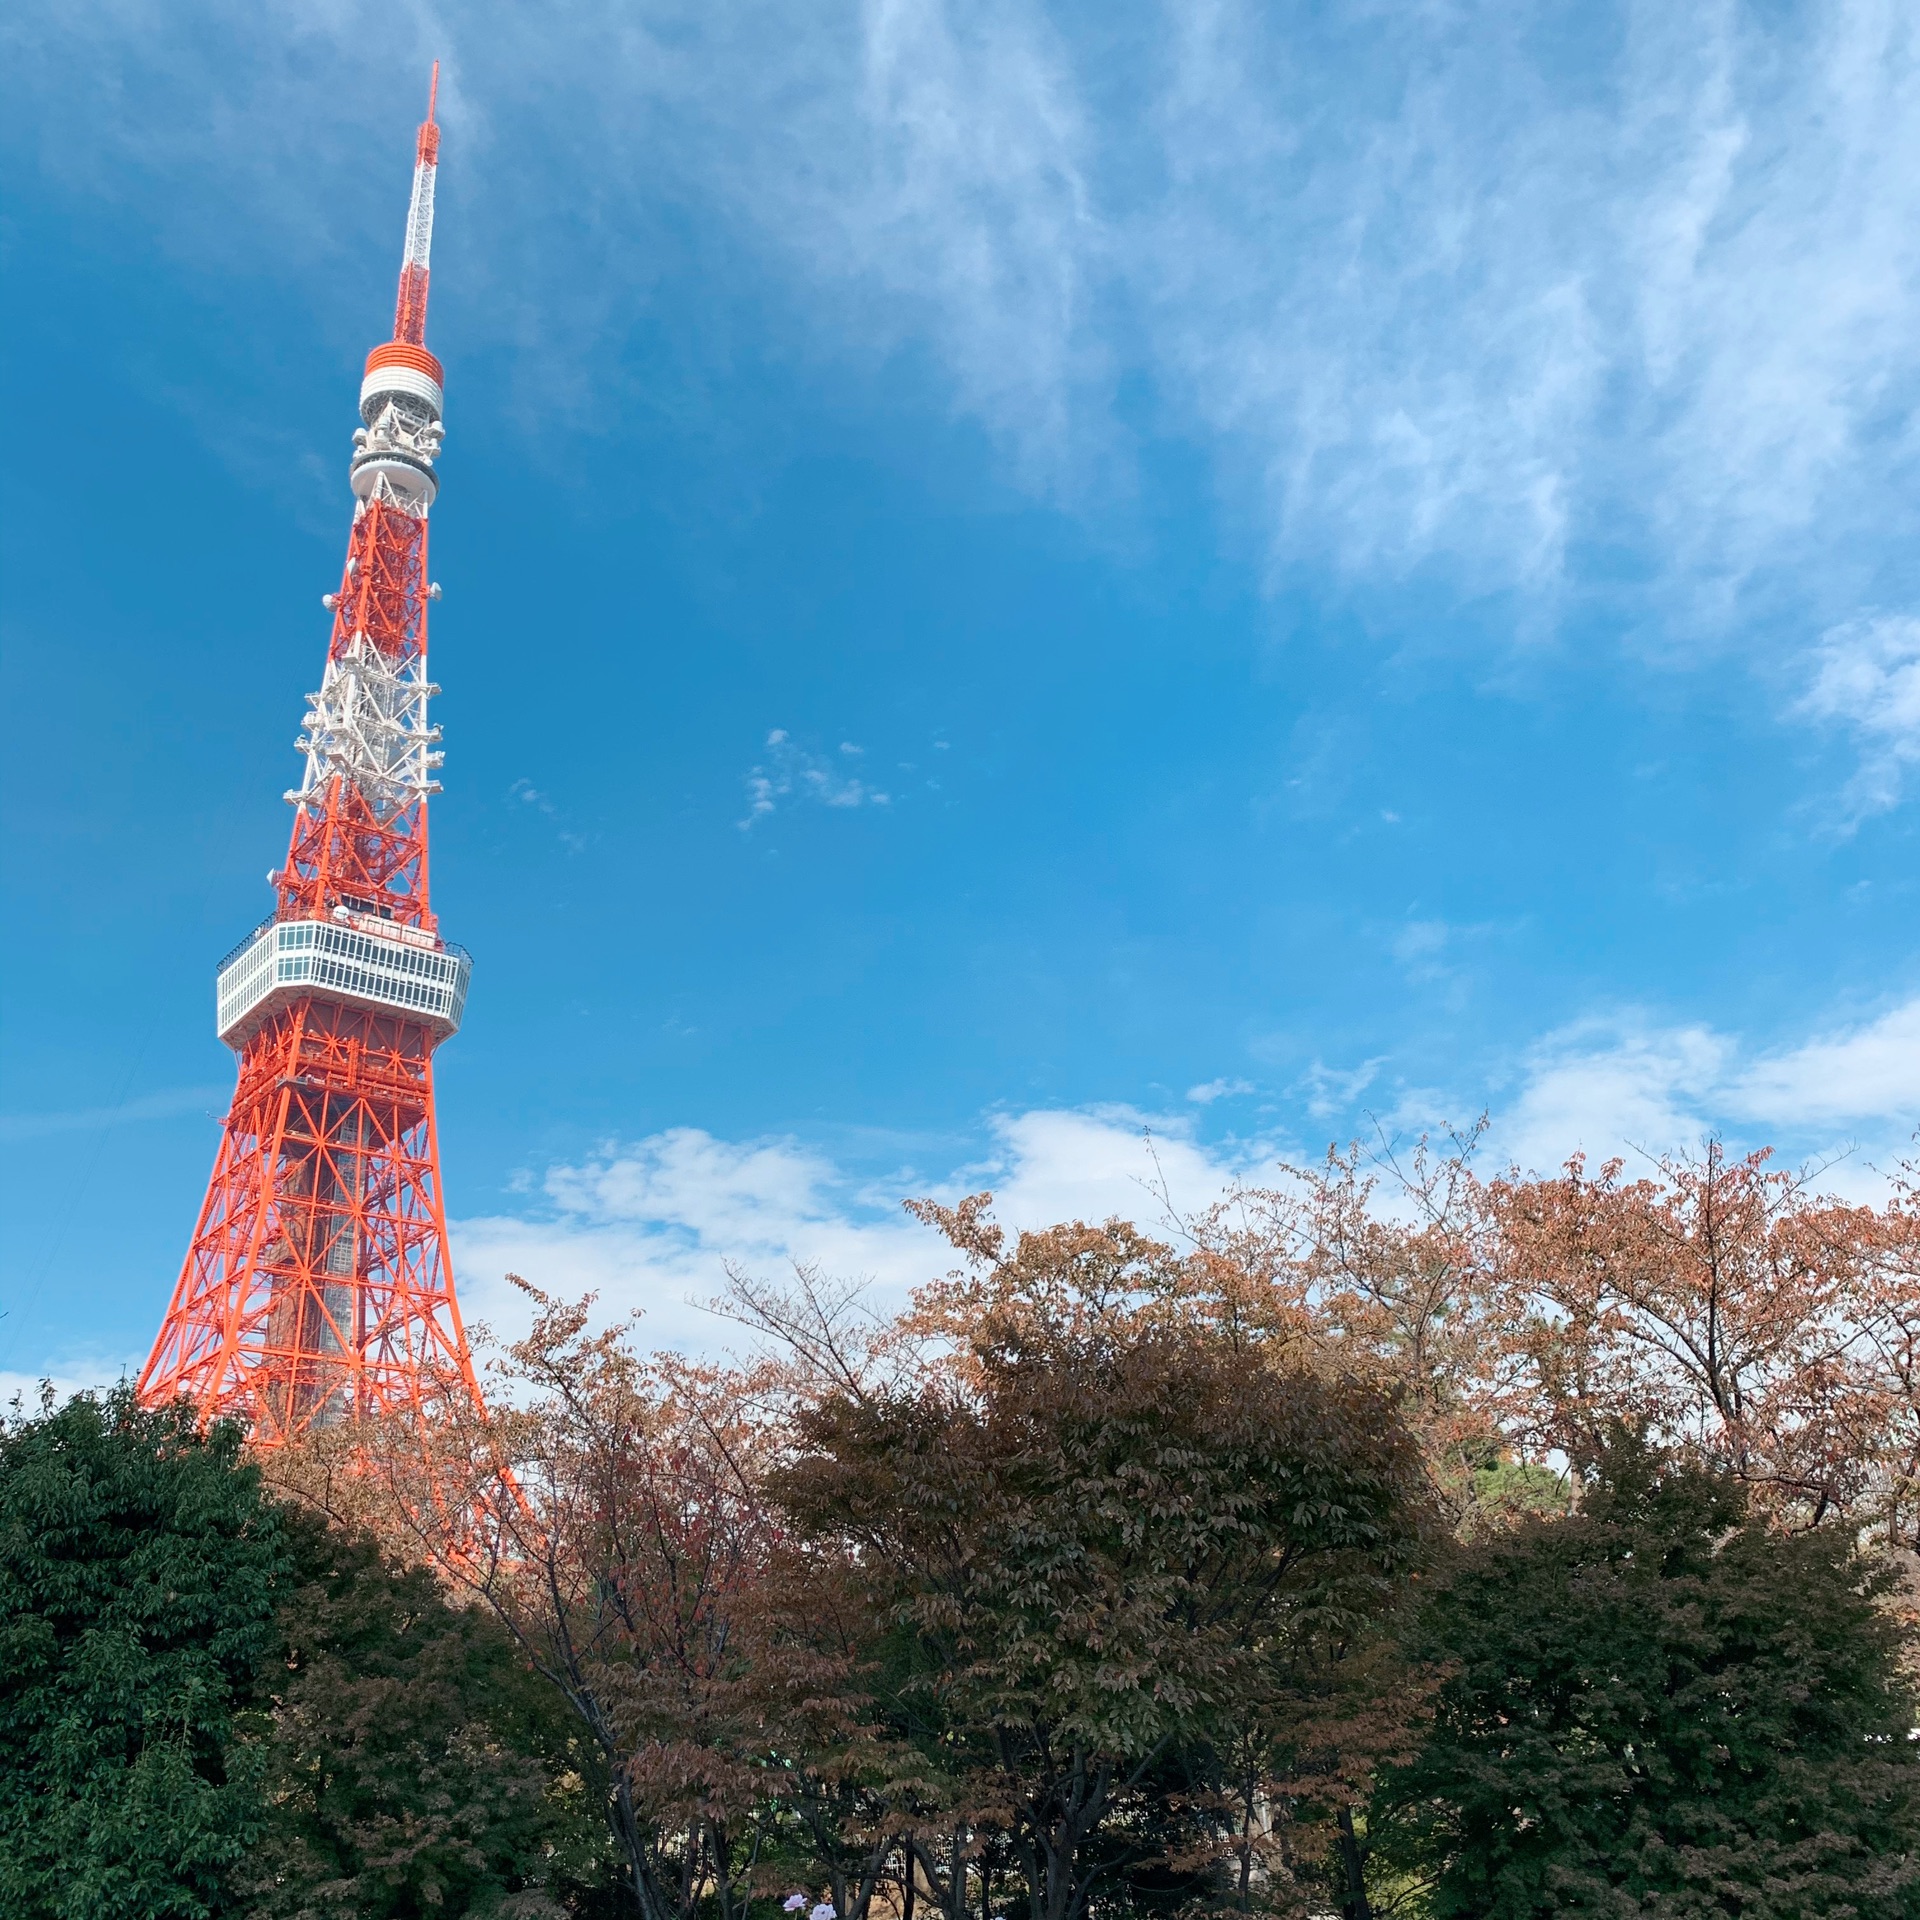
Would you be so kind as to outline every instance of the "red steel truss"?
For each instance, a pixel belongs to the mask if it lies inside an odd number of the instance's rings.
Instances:
[[[151,1402],[188,1394],[205,1415],[241,1418],[256,1444],[270,1446],[345,1417],[419,1408],[450,1380],[473,1381],[448,1258],[433,1108],[431,1037],[426,1028],[367,1009],[308,997],[279,1012],[257,1031],[241,1057],[237,1087],[187,1261],[139,1390]]]
[[[427,806],[437,733],[426,725],[427,572],[427,514],[437,490],[442,368],[423,345],[438,131],[433,98],[420,133],[393,340],[370,355],[352,473],[357,503],[323,680],[300,744],[309,758],[272,918],[221,969],[221,1034],[239,1053],[237,1086],[187,1257],[138,1390],[149,1405],[189,1397],[203,1418],[236,1417],[257,1446],[272,1447],[345,1419],[424,1410],[449,1389],[479,1398],[455,1294],[443,1205],[433,1095],[432,1053],[457,1024],[465,990],[465,955],[442,942],[429,904]]]

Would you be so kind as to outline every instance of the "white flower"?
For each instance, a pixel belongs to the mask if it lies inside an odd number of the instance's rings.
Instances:
[[[796,1891],[785,1900],[783,1910],[789,1913],[798,1912],[805,1909],[808,1903],[806,1894]]]
[[[836,1908],[830,1903],[823,1902],[814,1906],[809,1913],[808,1920],[836,1920]]]

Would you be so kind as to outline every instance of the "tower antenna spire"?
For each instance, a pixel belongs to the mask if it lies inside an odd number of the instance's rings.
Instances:
[[[415,164],[394,324],[394,340],[423,347],[428,299],[439,131],[436,118],[439,62],[432,66],[428,115],[417,131]]]

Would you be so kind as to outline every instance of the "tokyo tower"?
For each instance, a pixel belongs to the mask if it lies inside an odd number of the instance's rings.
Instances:
[[[413,1412],[450,1389],[479,1398],[454,1290],[439,1171],[432,1071],[434,1050],[459,1027],[471,972],[468,954],[442,938],[429,899],[428,796],[438,790],[439,730],[428,723],[427,606],[440,593],[427,574],[427,524],[442,436],[443,368],[424,343],[438,143],[436,63],[427,119],[419,129],[393,336],[368,355],[349,475],[355,506],[340,588],[323,599],[334,616],[325,667],[297,745],[306,758],[285,866],[270,875],[276,908],[218,967],[216,1032],[238,1055],[237,1085],[186,1260],[137,1391],[149,1405],[188,1397],[204,1418],[234,1417],[263,1448],[363,1415]]]

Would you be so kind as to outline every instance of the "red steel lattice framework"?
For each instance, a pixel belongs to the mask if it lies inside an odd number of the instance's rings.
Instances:
[[[427,605],[427,515],[437,493],[443,375],[424,343],[438,142],[436,65],[427,121],[420,128],[393,338],[368,356],[351,472],[355,511],[324,671],[299,743],[307,761],[285,866],[272,875],[276,910],[221,966],[216,995],[218,1032],[238,1053],[238,1079],[206,1196],[164,1323],[138,1384],[149,1405],[189,1397],[203,1418],[234,1417],[266,1448],[356,1416],[423,1411],[449,1389],[479,1398],[454,1289],[443,1205],[433,1094],[433,1051],[460,1023],[471,962],[443,939],[430,905],[427,818],[439,733],[427,723]]]

